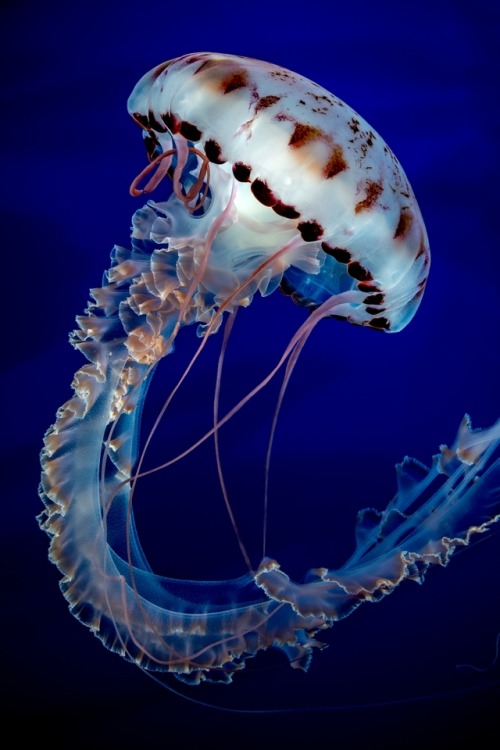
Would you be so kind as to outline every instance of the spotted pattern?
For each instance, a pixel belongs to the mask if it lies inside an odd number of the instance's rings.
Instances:
[[[422,295],[429,270],[429,249],[425,228],[412,189],[395,155],[364,119],[341,100],[312,81],[278,66],[247,58],[215,53],[194,53],[163,63],[141,79],[129,98],[129,110],[136,122],[150,134],[145,142],[151,159],[161,147],[171,147],[171,138],[183,138],[203,150],[214,167],[230,169],[237,183],[249,183],[252,198],[286,222],[294,222],[304,243],[315,243],[345,270],[354,288],[373,297],[346,318],[352,322],[384,330],[399,330],[410,320]]]

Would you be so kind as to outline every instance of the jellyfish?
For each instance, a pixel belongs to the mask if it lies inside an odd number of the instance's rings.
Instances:
[[[110,648],[150,672],[169,672],[190,685],[206,681],[228,683],[258,651],[281,649],[293,667],[306,670],[315,651],[323,648],[318,636],[367,601],[380,601],[406,580],[423,581],[429,566],[446,566],[454,551],[490,529],[500,518],[500,421],[485,430],[474,429],[466,416],[451,447],[442,446],[429,467],[407,457],[397,467],[397,492],[383,511],[367,508],[357,514],[354,552],[341,567],[313,567],[296,581],[264,550],[255,565],[240,539],[220,466],[218,435],[223,426],[276,375],[283,374],[265,465],[268,472],[274,432],[283,396],[298,358],[313,328],[326,317],[385,333],[399,332],[411,321],[421,301],[431,264],[424,222],[408,179],[393,152],[361,116],[319,85],[277,65],[228,54],[196,53],[170,60],[145,74],[128,99],[129,113],[141,129],[150,162],[132,183],[131,194],[138,197],[161,191],[165,178],[171,179],[171,194],[164,200],[150,200],[132,216],[131,248],[115,247],[101,287],[91,290],[92,298],[70,340],[87,361],[74,375],[72,396],[60,408],[44,439],[40,496],[45,506],[38,523],[50,536],[50,558],[62,574],[60,585],[72,613]],[[151,472],[166,468],[207,440],[213,440],[222,493],[247,569],[239,578],[214,581],[173,579],[154,573],[143,550],[134,519],[133,500],[137,482]],[[227,338],[237,309],[249,306],[257,293],[264,297],[279,289],[308,313],[269,374],[226,414],[219,414],[217,385],[212,427],[192,446],[155,469],[144,469],[144,458],[153,433],[207,342],[224,324]],[[144,445],[139,440],[141,411],[157,363],[172,352],[179,330],[195,323],[200,342],[195,355],[167,399]]]

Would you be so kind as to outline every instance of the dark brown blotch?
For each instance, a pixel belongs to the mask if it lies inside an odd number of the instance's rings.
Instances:
[[[376,293],[380,292],[380,291],[377,286],[363,282],[357,283],[357,287],[360,291],[365,292],[371,292]]]
[[[263,97],[258,100],[255,111],[258,112],[265,109],[269,108],[281,99],[281,96],[275,95],[269,95]]]
[[[390,330],[390,321],[385,317],[380,317],[378,318],[374,318],[369,321],[368,325],[373,328],[379,330]]]
[[[413,212],[407,207],[403,207],[401,210],[397,227],[394,234],[394,239],[402,239],[408,234],[411,229],[413,223],[414,217]]]
[[[181,122],[179,118],[170,112],[165,113],[160,115],[162,119],[168,129],[172,134],[176,134],[180,132]]]
[[[318,241],[324,233],[324,229],[319,223],[314,220],[311,221],[299,223],[297,227],[304,241],[309,242]]]
[[[306,144],[323,136],[322,131],[317,128],[301,123],[296,122],[294,130],[289,140],[288,145],[293,148],[300,148],[306,145]]]
[[[385,298],[385,294],[378,292],[380,293],[368,295],[364,300],[364,304],[379,305],[383,304]]]
[[[250,182],[251,167],[241,162],[238,162],[233,165],[232,169],[235,179],[240,182]]]
[[[368,281],[373,278],[371,273],[361,264],[359,262],[353,261],[348,264],[347,267],[348,274],[359,281]]]
[[[326,179],[330,179],[334,177],[338,174],[348,169],[348,164],[344,157],[342,148],[338,145],[334,145],[327,162],[323,169],[323,177]]]
[[[355,133],[359,132],[360,128],[359,127],[360,122],[354,116],[348,123],[348,125],[352,131],[354,133]]]
[[[323,242],[321,246],[324,252],[332,257],[340,263],[346,264],[350,262],[352,256],[350,252],[345,249],[337,247],[331,247],[327,242]]]
[[[135,112],[132,116],[135,122],[139,125],[145,129],[149,129],[149,121],[147,116],[141,113]]]
[[[283,217],[291,219],[295,219],[300,217],[300,213],[292,206],[284,204],[280,201],[279,201],[272,207],[274,212]]]
[[[233,72],[220,82],[220,86],[221,92],[225,95],[230,93],[241,88],[244,88],[248,86],[248,76],[247,71],[243,70]]]
[[[221,156],[221,148],[219,144],[213,139],[208,139],[204,145],[204,148],[206,155],[210,162],[217,164],[223,164],[224,160]]]
[[[366,308],[366,312],[371,315],[378,315],[386,310],[381,308],[368,306]]]
[[[183,121],[180,126],[180,134],[189,141],[196,142],[200,140],[202,135],[201,131],[194,125],[186,121]]]
[[[378,198],[383,191],[383,187],[381,183],[372,181],[367,181],[365,191],[365,198],[354,205],[356,214],[369,209],[375,204]]]
[[[266,182],[259,179],[255,179],[251,184],[251,188],[252,192],[258,201],[264,205],[269,207],[273,206],[277,203],[277,199],[269,187]]]
[[[157,131],[158,132],[166,132],[167,127],[164,123],[159,121],[156,117],[155,113],[151,110],[149,110],[148,117],[149,124],[149,128]]]

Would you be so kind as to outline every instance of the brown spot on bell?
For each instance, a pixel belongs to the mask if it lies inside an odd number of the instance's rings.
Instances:
[[[255,111],[258,112],[265,109],[270,107],[281,99],[281,96],[275,95],[269,95],[263,97],[258,100]]]
[[[359,262],[353,261],[348,264],[347,269],[349,275],[359,281],[368,281],[373,278],[371,273],[361,264]]]
[[[348,164],[345,159],[342,148],[338,145],[334,145],[331,152],[328,160],[323,169],[323,177],[326,179],[330,179],[334,177],[338,174],[348,169]]]
[[[366,184],[365,191],[365,198],[354,205],[356,214],[369,209],[375,204],[379,196],[383,191],[383,187],[381,183],[368,180]]]
[[[225,95],[233,91],[241,88],[245,88],[248,84],[248,75],[246,70],[242,69],[243,70],[236,71],[230,74],[225,78],[221,81],[220,88],[223,94]]]
[[[398,224],[396,230],[394,234],[394,239],[400,238],[401,239],[405,237],[409,232],[411,228],[413,223],[414,217],[413,213],[409,207],[402,207],[399,218]]]
[[[291,148],[301,148],[312,141],[325,136],[320,129],[301,123],[297,122],[288,144]]]

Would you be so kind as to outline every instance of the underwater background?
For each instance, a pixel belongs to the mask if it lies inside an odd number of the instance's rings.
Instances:
[[[20,739],[31,725],[56,748],[71,740],[127,748],[137,744],[281,747],[290,741],[341,747],[434,745],[458,734],[482,748],[500,702],[500,664],[495,652],[500,625],[500,539],[498,530],[452,557],[449,567],[430,570],[422,587],[408,582],[375,606],[367,604],[320,636],[330,647],[315,654],[308,674],[291,669],[281,656],[264,652],[228,686],[188,687],[169,677],[164,682],[187,697],[225,710],[202,706],[165,690],[120,657],[107,651],[70,613],[58,587],[59,572],[47,561],[48,538],[38,528],[39,449],[58,408],[70,395],[71,379],[83,360],[67,341],[75,316],[86,308],[89,288],[99,286],[114,243],[127,246],[131,216],[141,202],[128,196],[129,183],[147,162],[139,130],[126,113],[126,100],[138,78],[159,62],[193,51],[231,52],[278,63],[316,81],[348,103],[379,132],[401,161],[418,199],[431,241],[432,267],[424,299],[414,321],[400,334],[388,335],[326,319],[318,325],[304,349],[285,396],[271,465],[268,551],[292,577],[300,578],[310,567],[339,565],[352,553],[355,513],[368,505],[383,509],[396,491],[394,465],[408,454],[428,464],[442,442],[451,443],[464,413],[470,413],[475,428],[492,424],[500,413],[500,256],[498,244],[498,45],[500,10],[497,3],[412,2],[271,4],[266,2],[164,4],[88,2],[78,6],[55,1],[6,3],[2,8],[2,189],[3,301],[2,394],[3,521],[1,525],[3,638],[2,673],[10,716]],[[222,507],[210,444],[186,461],[144,483],[136,502],[138,527],[152,565],[159,573],[180,578],[225,578],[246,572]],[[260,548],[265,450],[279,384],[275,382],[220,433],[225,478],[245,542],[257,563]],[[228,409],[268,372],[307,313],[278,292],[240,311],[229,344],[222,384],[221,413]],[[172,457],[209,427],[220,335],[212,337],[204,357],[178,395],[149,460]],[[158,367],[143,415],[145,430],[199,343],[192,327],[180,332],[174,353]]]

